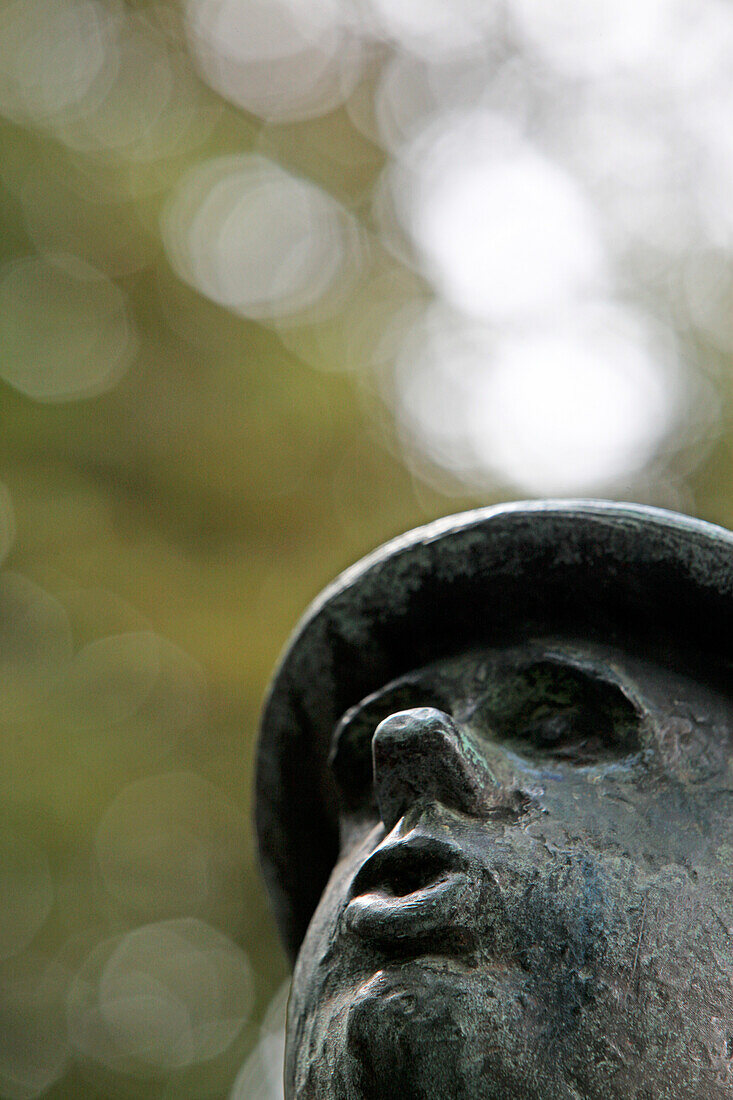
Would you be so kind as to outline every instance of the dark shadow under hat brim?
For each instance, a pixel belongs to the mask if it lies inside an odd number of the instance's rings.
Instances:
[[[338,839],[335,792],[327,761],[331,733],[344,711],[397,676],[473,645],[519,639],[541,632],[567,632],[618,643],[642,636],[684,651],[714,654],[726,665],[733,657],[733,535],[721,528],[677,514],[640,506],[588,501],[553,501],[503,505],[447,517],[393,540],[343,573],[308,609],[290,639],[271,684],[263,712],[256,773],[256,821],[262,869],[284,943],[294,958],[336,859]]]

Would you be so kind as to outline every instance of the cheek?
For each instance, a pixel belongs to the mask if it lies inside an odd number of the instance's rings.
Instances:
[[[293,980],[293,1002],[291,1013],[303,1002],[311,1002],[320,995],[332,971],[339,969],[334,955],[344,948],[337,935],[340,917],[349,899],[352,881],[358,869],[379,841],[373,828],[355,838],[355,843],[344,852],[334,868],[310,923],[296,962]]]
[[[337,935],[340,916],[348,899],[351,882],[364,856],[350,852],[335,867],[311,921],[298,955],[294,971],[287,1017],[285,1077],[292,1090],[311,1064],[320,1064],[325,1058],[324,1051],[334,1043],[335,1016],[338,1012],[338,995],[343,993],[344,969],[348,970],[347,955]],[[316,1095],[308,1085],[304,1095]],[[302,1095],[297,1089],[287,1095]]]
[[[356,867],[351,859],[340,861],[334,869],[310,923],[304,940],[298,955],[294,975],[294,983],[298,981],[301,976],[310,974],[329,954],[339,916],[347,899],[351,881]]]

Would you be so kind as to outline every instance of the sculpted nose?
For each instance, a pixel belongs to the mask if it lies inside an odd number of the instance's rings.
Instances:
[[[374,785],[381,818],[387,830],[391,830],[408,809],[417,802],[426,800],[437,801],[454,809],[474,814],[485,808],[493,780],[484,761],[470,739],[446,713],[434,708],[417,708],[396,713],[381,722],[375,731],[372,742]]]

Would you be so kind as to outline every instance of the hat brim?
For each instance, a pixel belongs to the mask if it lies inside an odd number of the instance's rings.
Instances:
[[[470,646],[561,630],[621,643],[642,635],[668,640],[672,647],[718,654],[725,663],[733,656],[733,534],[717,526],[677,514],[643,506],[590,501],[551,501],[500,505],[444,518],[394,539],[343,573],[310,605],[287,644],[268,691],[262,718],[256,772],[256,824],[262,870],[285,947],[294,958],[335,862],[338,848],[337,801],[326,757],[337,719],[351,706],[399,675]]]

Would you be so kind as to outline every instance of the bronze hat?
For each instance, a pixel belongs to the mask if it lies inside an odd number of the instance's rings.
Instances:
[[[550,501],[498,505],[444,518],[390,541],[341,574],[307,609],[286,647],[269,688],[261,724],[256,777],[256,823],[262,869],[283,940],[294,957],[336,859],[338,847],[337,801],[327,758],[333,727],[348,708],[401,674],[476,644],[516,640],[552,630],[624,644],[641,637],[700,658],[711,653],[727,668],[733,661],[733,534],[715,525],[651,507],[595,501]]]

